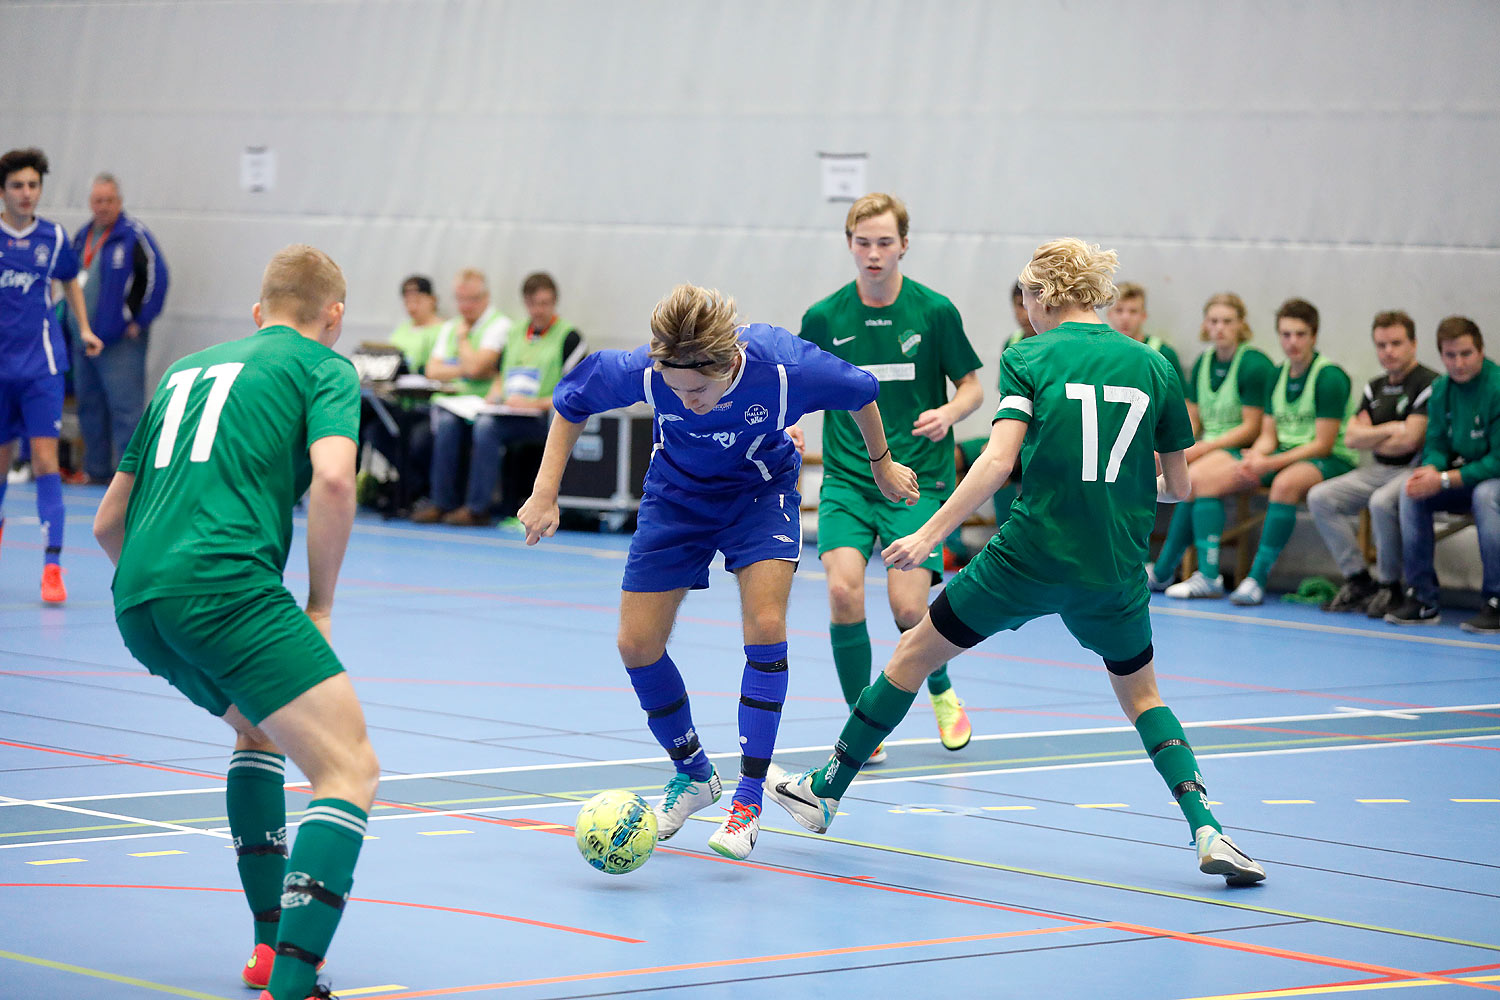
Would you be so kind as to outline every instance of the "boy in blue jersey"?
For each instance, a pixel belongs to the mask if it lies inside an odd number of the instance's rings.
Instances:
[[[9,470],[15,440],[23,434],[30,440],[38,513],[46,540],[41,595],[46,603],[61,604],[67,600],[60,562],[64,520],[57,442],[61,421],[68,350],[62,329],[53,317],[52,281],[62,282],[70,309],[80,318],[79,327],[86,354],[96,356],[103,346],[88,324],[76,258],[64,228],[35,214],[49,162],[43,152],[35,147],[11,150],[0,157],[0,179],[4,208],[0,215],[0,470]],[[6,484],[0,477],[0,505],[3,501]],[[4,532],[3,510],[0,506],[0,535]]]
[[[530,545],[555,532],[559,520],[558,489],[566,461],[589,415],[645,401],[655,410],[655,445],[622,584],[618,648],[651,730],[677,768],[656,811],[660,840],[672,837],[692,814],[718,801],[722,785],[696,734],[682,677],[665,648],[686,591],[708,587],[708,566],[717,551],[740,583],[746,659],[739,712],[741,774],[729,816],[708,841],[715,851],[730,858],[747,858],[756,840],[765,778],[787,689],[786,607],[801,545],[798,451],[786,431],[809,411],[850,409],[865,441],[875,482],[887,500],[915,503],[919,496],[915,473],[892,460],[876,403],[877,379],[779,328],[761,324],[738,326],[733,300],[714,291],[682,284],[658,304],[651,319],[652,342],[632,352],[604,350],[587,357],[559,383],[553,394],[555,416],[532,495],[518,513]]]

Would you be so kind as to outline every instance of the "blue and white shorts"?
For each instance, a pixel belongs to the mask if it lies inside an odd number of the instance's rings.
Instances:
[[[680,589],[706,589],[709,585],[709,568],[716,552],[724,553],[726,569],[731,572],[767,559],[799,562],[802,546],[799,493],[793,489],[739,497],[705,497],[693,503],[666,499],[650,493],[643,497],[638,514],[638,524],[626,561],[622,591],[655,594]]]

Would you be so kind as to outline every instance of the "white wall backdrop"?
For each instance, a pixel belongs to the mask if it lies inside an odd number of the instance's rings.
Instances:
[[[521,276],[542,267],[559,279],[563,311],[604,347],[640,343],[652,303],[678,280],[715,285],[735,293],[746,316],[796,327],[804,307],[853,277],[840,230],[845,206],[821,199],[817,152],[868,152],[870,187],[901,193],[914,213],[907,272],[956,300],[993,383],[998,339],[1011,329],[1007,288],[1033,246],[1055,235],[1079,235],[1119,249],[1125,277],[1149,286],[1151,326],[1193,358],[1200,305],[1211,292],[1236,289],[1250,304],[1258,342],[1277,357],[1270,314],[1284,297],[1304,295],[1324,312],[1323,348],[1361,380],[1377,370],[1366,337],[1374,311],[1401,306],[1417,317],[1426,362],[1437,365],[1430,333],[1441,316],[1464,312],[1500,342],[1500,61],[1500,9],[1490,0],[1278,0],[1205,4],[1190,0],[1034,0],[1030,3],[803,0],[741,4],[580,0],[179,0],[168,2],[0,2],[0,131],[5,146],[40,144],[53,160],[41,211],[73,227],[85,219],[89,178],[102,169],[120,176],[128,208],[157,232],[174,271],[168,310],[153,334],[152,373],[201,344],[246,333],[264,259],[284,243],[307,240],[331,251],[350,277],[348,343],[382,335],[401,318],[397,283],[411,271],[431,273],[444,291],[461,265],[486,269],[500,305],[518,314]],[[273,191],[241,191],[238,165],[245,146],[268,146],[278,159]]]

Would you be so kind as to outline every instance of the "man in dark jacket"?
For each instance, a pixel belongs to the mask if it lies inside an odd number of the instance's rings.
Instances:
[[[97,175],[89,195],[93,220],[74,234],[73,245],[81,266],[80,275],[91,326],[106,346],[97,357],[86,357],[80,348],[76,351],[74,385],[85,450],[84,468],[89,481],[104,483],[112,476],[143,411],[145,400],[145,367],[148,329],[163,308],[168,285],[168,267],[154,238],[143,225],[123,212],[119,184],[111,174]]]

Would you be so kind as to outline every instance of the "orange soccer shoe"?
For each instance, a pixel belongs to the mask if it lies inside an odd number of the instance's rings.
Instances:
[[[44,568],[41,583],[41,599],[47,604],[61,604],[67,601],[67,591],[62,579],[63,571],[59,564],[46,564]]]

